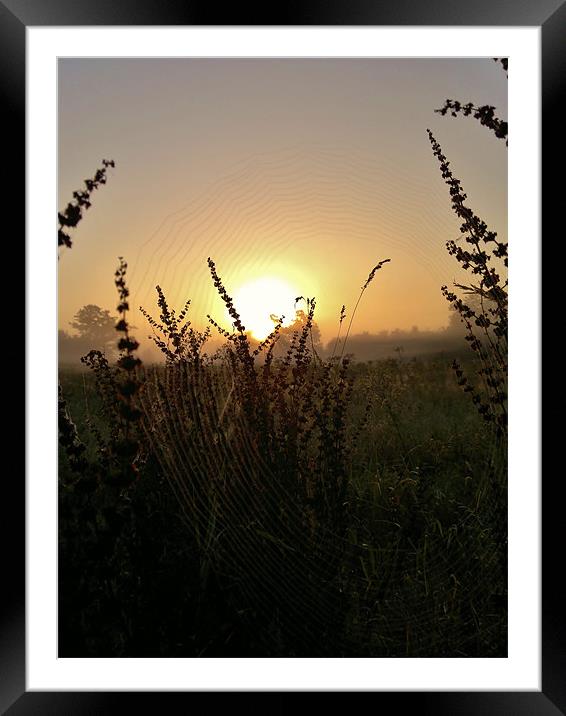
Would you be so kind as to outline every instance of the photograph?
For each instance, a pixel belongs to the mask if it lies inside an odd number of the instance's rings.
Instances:
[[[201,693],[369,692],[375,706],[438,716],[558,716],[566,710],[563,589],[558,565],[564,536],[562,480],[542,475],[542,234],[562,213],[561,184],[549,175],[560,162],[566,1],[520,4],[435,0],[421,5],[357,0],[341,6],[235,7],[225,12],[183,1],[83,2],[0,0],[1,76],[6,149],[17,156],[6,168],[6,235],[13,245],[24,231],[23,343],[26,475],[4,481],[4,603],[0,621],[0,714],[119,713],[140,706],[185,713]],[[7,331],[13,349],[20,322],[13,318]]]
[[[57,59],[57,269],[58,355],[57,656],[109,658],[507,658],[508,652],[508,78],[514,67],[507,57],[63,57]]]

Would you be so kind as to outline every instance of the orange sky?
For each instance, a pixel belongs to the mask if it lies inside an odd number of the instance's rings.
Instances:
[[[317,296],[317,317],[324,341],[336,334],[341,304],[351,309],[371,268],[381,259],[392,258],[368,289],[356,316],[353,332],[413,327],[436,328],[447,325],[448,309],[439,287],[457,278],[455,260],[446,253],[445,242],[460,232],[426,134],[427,126],[434,132],[467,194],[469,204],[502,238],[507,236],[507,154],[505,144],[472,118],[444,118],[432,111],[449,98],[495,105],[499,116],[507,119],[507,83],[504,71],[490,59],[316,59],[64,59],[59,61],[59,210],[108,157],[117,161],[106,186],[93,194],[93,205],[73,235],[73,249],[61,251],[59,266],[59,321],[64,330],[78,308],[90,302],[113,310],[116,303],[113,276],[118,256],[126,257],[134,311],[131,318],[142,338],[147,332],[138,304],[156,314],[154,285],[160,283],[171,305],[179,307],[190,297],[193,322],[204,325],[206,312],[227,323],[209,277],[205,258],[212,256],[228,290],[234,294],[249,281],[272,276],[287,282],[300,295]],[[258,296],[268,311],[270,297]]]

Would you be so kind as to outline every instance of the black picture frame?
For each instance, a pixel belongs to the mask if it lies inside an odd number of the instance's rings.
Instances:
[[[565,47],[566,7],[564,0],[499,1],[475,0],[457,4],[452,0],[429,0],[417,4],[412,0],[350,0],[346,2],[287,2],[277,6],[265,5],[259,10],[238,4],[221,10],[216,4],[178,0],[98,0],[94,3],[83,0],[0,0],[0,82],[4,136],[18,160],[3,168],[10,180],[4,191],[6,220],[14,222],[6,235],[12,246],[24,244],[21,229],[25,212],[25,114],[26,92],[26,28],[32,26],[145,25],[285,25],[540,26],[542,35],[542,94],[543,130],[546,140],[542,146],[543,170],[543,216],[547,227],[562,213],[561,181],[554,183],[550,173],[562,154],[564,132],[558,107],[562,80],[566,75]],[[401,705],[424,714],[514,714],[566,714],[566,636],[560,546],[564,543],[562,483],[558,469],[543,486],[542,656],[542,688],[540,692],[373,692],[378,706]],[[0,711],[15,716],[23,714],[56,714],[109,713],[135,707],[131,699],[142,700],[149,707],[168,701],[192,702],[193,693],[26,692],[25,673],[25,480],[13,471],[4,482],[3,538],[4,605],[1,620],[0,647]],[[529,335],[529,339],[541,341],[541,337]]]

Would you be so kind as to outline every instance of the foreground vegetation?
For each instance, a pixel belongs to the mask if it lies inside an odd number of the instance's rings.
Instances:
[[[118,293],[117,360],[111,364],[103,352],[92,350],[82,359],[90,373],[61,372],[59,395],[60,484],[59,497],[59,656],[480,657],[507,655],[507,597],[507,247],[466,204],[467,197],[431,131],[429,140],[461,227],[461,237],[447,242],[448,251],[470,276],[470,282],[441,290],[463,324],[467,346],[459,355],[353,363],[345,350],[357,305],[387,258],[371,270],[345,327],[345,339],[328,357],[320,357],[313,339],[315,299],[307,299],[298,330],[281,342],[281,323],[261,345],[253,344],[212,259],[207,259],[212,280],[231,317],[232,331],[223,330],[210,315],[207,331],[196,331],[189,320],[189,301],[177,315],[157,286],[158,319],[142,308],[165,362],[159,366],[143,366],[128,321],[130,303],[123,260],[114,275]],[[68,230],[76,226],[112,162],[108,161],[60,215],[59,246],[72,246]],[[471,114],[504,140],[508,127],[488,108],[450,101],[440,112]],[[225,343],[211,355],[205,351],[210,332],[217,331]],[[347,316],[342,307],[340,328]]]
[[[261,345],[253,344],[212,259],[208,260],[211,278],[232,319],[233,332],[222,329],[210,315],[207,331],[196,331],[189,317],[189,301],[177,315],[157,286],[158,319],[142,308],[165,363],[144,367],[128,322],[130,303],[124,260],[116,270],[118,359],[111,364],[104,353],[93,349],[82,359],[90,373],[61,373],[59,407],[60,457],[59,525],[60,551],[59,656],[504,656],[506,651],[506,421],[503,334],[494,333],[489,317],[449,294],[448,299],[464,317],[471,349],[459,360],[401,358],[354,365],[345,350],[323,359],[317,352],[312,334],[316,302],[306,298],[307,311],[279,353],[280,321]],[[205,348],[212,329],[224,339],[222,347],[209,356]],[[361,297],[387,260],[374,266],[361,290]]]
[[[506,547],[501,486],[505,477],[505,455],[489,427],[457,385],[447,358],[405,361],[398,359],[348,366],[315,363],[305,350],[305,364],[275,362],[267,379],[265,365],[253,368],[262,389],[230,398],[237,389],[224,361],[170,361],[167,366],[147,370],[139,394],[140,418],[138,427],[145,437],[133,457],[136,471],[124,477],[118,445],[106,371],[62,373],[61,382],[80,434],[90,434],[79,475],[62,451],[60,477],[60,656],[503,656],[506,651]],[[289,382],[274,387],[284,371]],[[244,367],[235,364],[241,387]],[[102,460],[105,470],[91,469]]]

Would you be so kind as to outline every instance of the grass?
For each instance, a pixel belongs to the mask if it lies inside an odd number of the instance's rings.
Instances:
[[[196,377],[193,366],[170,364],[147,376],[146,410],[154,437],[137,481],[111,496],[122,504],[113,529],[99,524],[90,534],[95,555],[75,552],[62,537],[64,607],[61,611],[61,655],[124,656],[503,656],[506,652],[505,544],[500,543],[492,516],[497,500],[490,486],[505,466],[494,463],[490,430],[457,385],[447,357],[418,360],[390,360],[350,366],[351,385],[344,418],[345,432],[352,431],[348,447],[336,445],[337,426],[320,429],[318,437],[298,450],[302,468],[296,464],[300,433],[283,441],[282,427],[289,431],[294,422],[282,405],[271,410],[284,418],[284,425],[261,423],[266,453],[258,455],[256,444],[241,449],[245,436],[250,440],[250,426],[236,409],[225,407],[226,440],[231,428],[233,443],[220,446],[211,433],[211,409],[203,407],[204,383],[195,403],[203,423],[199,429],[188,405]],[[109,430],[102,416],[102,398],[93,374],[61,371],[61,384],[80,435],[88,434],[89,418],[103,434]],[[336,420],[336,405],[329,407],[330,394],[339,389],[340,367],[333,365],[334,376],[310,361],[302,397],[295,381],[275,399],[293,400],[295,409],[315,390],[316,418],[330,410],[330,423]],[[218,390],[218,405],[225,406],[229,389],[222,364],[203,368]],[[62,522],[73,512],[77,481],[73,483],[71,499],[63,500]],[[72,473],[62,453],[60,474],[63,484]],[[84,585],[85,558],[97,576]],[[256,404],[248,407],[258,420],[266,420]],[[86,455],[94,460],[97,445],[89,441]],[[322,459],[326,450],[333,450],[331,460]],[[157,408],[159,390],[165,401]],[[106,487],[93,502],[102,500]]]

